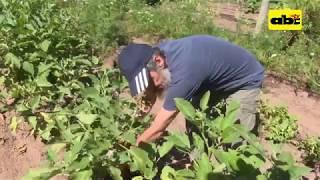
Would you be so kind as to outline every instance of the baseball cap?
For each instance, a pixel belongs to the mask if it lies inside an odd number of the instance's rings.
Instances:
[[[129,87],[131,92],[131,95],[134,96],[138,95],[146,90],[149,84],[149,81],[150,77],[148,69],[146,67],[147,64],[152,57],[154,52],[154,50],[151,45],[144,44],[140,44],[132,43],[127,46],[120,52],[118,61],[120,70],[123,75],[125,76],[129,83]]]

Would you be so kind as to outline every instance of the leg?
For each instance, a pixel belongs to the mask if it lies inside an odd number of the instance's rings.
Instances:
[[[257,112],[257,108],[259,100],[260,91],[260,87],[256,89],[246,90],[239,90],[235,92],[227,97],[226,102],[229,103],[234,100],[239,102],[240,104],[240,109],[236,117],[240,122],[240,123],[246,127],[251,131],[256,134],[257,132]]]

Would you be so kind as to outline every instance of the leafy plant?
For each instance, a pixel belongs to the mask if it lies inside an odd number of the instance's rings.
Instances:
[[[304,166],[298,166],[291,155],[281,153],[277,151],[271,156],[265,155],[263,148],[256,137],[242,126],[235,123],[235,114],[238,108],[238,103],[234,102],[228,105],[226,113],[215,118],[206,116],[204,112],[208,107],[207,105],[210,94],[207,92],[201,100],[201,110],[195,110],[189,102],[181,99],[176,99],[176,103],[179,110],[199,128],[201,135],[193,134],[194,144],[192,146],[197,153],[192,158],[196,179],[210,179],[214,178],[227,179],[239,178],[248,179],[271,179],[276,177],[279,178],[297,179],[306,174],[311,170]],[[244,143],[237,148],[233,149],[228,148],[228,144],[243,142],[244,139]],[[269,168],[263,168],[266,164],[268,159],[274,165]]]
[[[306,164],[313,166],[318,163],[320,162],[320,141],[319,137],[309,137],[301,142],[300,147],[304,152],[303,158]]]
[[[275,142],[282,143],[287,142],[292,139],[297,135],[298,131],[297,119],[289,115],[288,110],[284,107],[280,106],[272,107],[266,105],[266,104],[262,103],[260,110],[260,112],[262,116],[262,120],[264,124],[264,129],[266,138]]]

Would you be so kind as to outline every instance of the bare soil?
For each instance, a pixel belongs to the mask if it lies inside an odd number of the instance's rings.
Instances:
[[[26,122],[20,122],[16,130],[16,134],[12,133],[9,127],[10,122],[11,118],[15,114],[12,112],[8,112],[4,114],[0,114],[0,168],[0,180],[13,180],[20,179],[24,175],[25,175],[30,168],[38,167],[43,159],[43,154],[45,151],[45,147],[40,138],[35,138],[31,133],[30,135],[31,130]]]

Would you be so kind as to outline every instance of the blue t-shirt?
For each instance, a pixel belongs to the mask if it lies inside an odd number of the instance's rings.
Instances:
[[[176,110],[174,99],[178,97],[189,100],[193,97],[209,90],[217,92],[226,92],[244,89],[251,89],[261,87],[264,74],[264,69],[254,56],[246,50],[222,39],[206,35],[196,35],[174,40],[167,41],[158,45],[159,48],[164,51],[169,70],[171,74],[171,81],[168,87],[163,107],[167,110]]]

